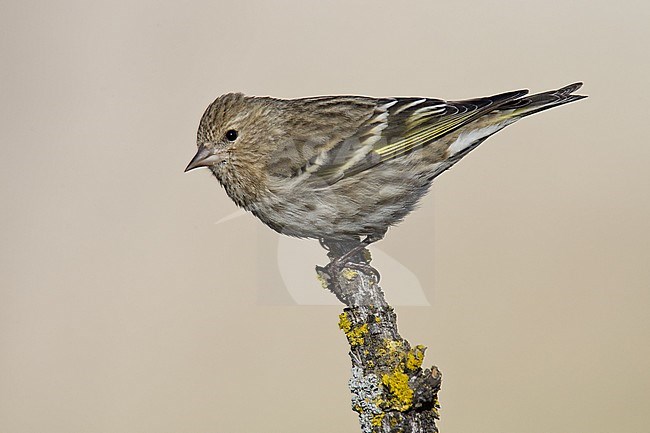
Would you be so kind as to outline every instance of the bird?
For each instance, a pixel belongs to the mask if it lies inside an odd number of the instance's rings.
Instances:
[[[526,116],[582,99],[587,96],[574,94],[583,84],[578,82],[559,89],[531,95],[527,89],[465,100],[453,101],[423,97],[320,96],[294,99],[248,96],[241,93],[230,93],[220,96],[209,105],[202,116],[197,133],[197,151],[184,171],[207,166],[236,205],[250,212],[275,231],[292,237],[317,239],[324,245],[343,241],[355,245],[342,261],[366,246],[383,238],[389,228],[401,222],[416,206],[429,189],[434,179],[462,159],[490,136]]]

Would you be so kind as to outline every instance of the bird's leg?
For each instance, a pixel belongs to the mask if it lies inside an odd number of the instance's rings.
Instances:
[[[353,257],[364,250],[369,245],[383,238],[384,233],[378,236],[369,235],[355,247],[332,262],[332,264],[336,263],[337,270],[346,267],[352,268],[365,273],[374,275],[378,283],[380,280],[380,274],[376,269],[367,263],[363,263],[352,261]]]
[[[357,261],[352,261],[353,258],[371,244],[383,238],[385,234],[385,230],[383,233],[369,235],[361,241],[357,241],[356,245],[349,249],[343,254],[338,257],[333,249],[331,243],[324,239],[319,239],[322,246],[328,250],[331,261],[324,269],[328,272],[339,273],[343,268],[347,267],[371,274],[375,276],[378,282],[380,278],[378,271],[367,263],[360,263]]]
[[[351,237],[346,239],[341,239],[319,238],[319,242],[322,247],[328,252],[328,256],[330,261],[334,261],[348,252],[355,248],[362,243],[358,237]]]
[[[380,236],[368,235],[365,239],[359,242],[359,244],[335,260],[344,264],[348,263],[353,257],[364,249],[371,244],[382,239],[383,238],[383,234]]]

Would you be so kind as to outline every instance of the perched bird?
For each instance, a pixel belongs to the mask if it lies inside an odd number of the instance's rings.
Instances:
[[[236,204],[251,212],[269,227],[285,235],[329,241],[357,241],[364,246],[382,238],[389,227],[398,223],[410,212],[429,188],[434,178],[452,166],[491,135],[525,116],[584,98],[573,93],[581,87],[581,82],[556,90],[528,96],[527,89],[463,101],[449,101],[420,97],[396,98],[377,98],[358,96],[325,96],[288,100],[231,93],[220,96],[207,109],[201,119],[197,135],[198,150],[185,171],[204,166],[209,168]]]

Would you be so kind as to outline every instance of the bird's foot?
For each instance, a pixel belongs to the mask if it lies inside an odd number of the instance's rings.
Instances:
[[[363,252],[363,251],[367,244],[361,243],[343,255],[332,259],[325,267],[318,267],[319,270],[325,272],[331,276],[336,275],[340,275],[346,269],[351,269],[362,272],[368,275],[373,275],[378,283],[380,280],[380,275],[378,271],[367,263],[353,260],[358,254]]]
[[[364,240],[355,239],[344,241],[338,241],[322,238],[318,240],[321,246],[327,250],[331,262],[324,267],[316,267],[319,271],[327,273],[331,276],[335,274],[340,275],[345,268],[356,270],[375,277],[378,283],[380,280],[380,274],[375,268],[369,265],[370,260],[369,253],[364,249],[369,245],[383,238],[386,231],[367,236]],[[368,255],[363,254],[365,251]]]

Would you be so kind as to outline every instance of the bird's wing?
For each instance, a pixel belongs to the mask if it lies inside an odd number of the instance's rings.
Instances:
[[[346,177],[352,176],[386,161],[403,156],[417,149],[428,145],[453,132],[504,104],[517,99],[527,94],[528,90],[520,90],[487,97],[463,101],[449,102],[437,99],[417,98],[398,98],[377,100],[377,104],[371,116],[363,122],[354,134],[326,150],[302,168],[301,172],[309,174],[320,182],[331,185]]]
[[[305,98],[283,101],[282,115],[279,125],[281,133],[269,134],[270,137],[275,137],[274,150],[269,156],[265,169],[271,176],[283,179],[299,177],[308,171],[315,170],[324,164],[333,162],[332,156],[328,152],[336,146],[342,147],[342,143],[359,132],[361,127],[369,123],[377,110],[377,100],[373,98],[354,96],[327,96],[321,97]]]

